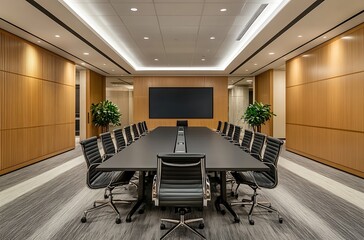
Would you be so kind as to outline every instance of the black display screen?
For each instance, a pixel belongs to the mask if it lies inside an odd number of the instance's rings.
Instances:
[[[207,87],[150,87],[149,90],[149,118],[213,118],[213,88]]]

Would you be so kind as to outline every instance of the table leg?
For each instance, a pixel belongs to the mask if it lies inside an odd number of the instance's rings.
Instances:
[[[131,222],[131,218],[134,213],[138,210],[143,203],[145,203],[145,172],[143,171],[139,171],[139,176],[138,193],[138,197],[137,201],[133,207],[128,214],[126,218],[126,222]]]
[[[234,222],[236,223],[240,222],[240,220],[238,216],[227,201],[226,196],[226,172],[224,171],[220,171],[220,196],[216,198],[215,205],[216,210],[222,213],[223,214],[225,214],[225,211],[220,209],[222,208],[219,206],[222,204],[232,215],[234,218]]]

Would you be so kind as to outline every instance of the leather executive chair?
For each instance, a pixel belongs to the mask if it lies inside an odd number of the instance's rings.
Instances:
[[[117,216],[115,221],[117,224],[121,223],[121,219],[120,214],[118,210],[115,205],[116,202],[119,203],[129,204],[133,201],[119,200],[114,199],[114,195],[113,190],[117,187],[129,184],[130,179],[134,176],[134,172],[129,171],[117,172],[105,172],[97,171],[96,167],[102,163],[102,158],[100,154],[96,137],[92,137],[80,142],[82,150],[87,167],[87,176],[86,180],[87,186],[91,189],[100,189],[105,188],[104,200],[97,200],[93,202],[93,207],[84,211],[84,215],[81,219],[82,224],[87,221],[87,215],[88,213],[104,207],[111,207]]]
[[[156,206],[167,207],[175,207],[179,212],[180,216],[180,220],[168,219],[161,219],[161,229],[165,228],[164,222],[177,224],[160,238],[163,239],[170,235],[173,231],[179,227],[185,227],[204,240],[205,237],[189,225],[190,223],[201,222],[199,226],[200,229],[204,228],[203,218],[191,219],[185,220],[185,214],[189,212],[191,208],[202,208],[203,206],[207,206],[207,201],[211,200],[210,185],[206,175],[205,160],[205,154],[194,154],[174,153],[172,154],[163,154],[157,156],[157,174],[154,179],[152,191],[152,198]]]

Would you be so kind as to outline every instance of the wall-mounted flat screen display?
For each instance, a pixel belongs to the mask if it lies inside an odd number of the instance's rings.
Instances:
[[[150,87],[149,90],[149,118],[213,118],[213,88],[207,87]]]

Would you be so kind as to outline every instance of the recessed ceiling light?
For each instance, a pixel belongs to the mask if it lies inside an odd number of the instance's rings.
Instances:
[[[254,81],[250,79],[249,79],[245,81],[248,83],[252,83]]]
[[[83,62],[80,64],[85,65],[85,63]]]
[[[328,36],[323,36],[324,39],[328,38],[326,37]]]
[[[207,59],[203,58],[202,57],[201,61],[205,61]]]
[[[110,70],[114,72],[115,70],[114,69]]]
[[[225,8],[220,9],[221,12],[226,12],[228,10]]]
[[[36,42],[41,43],[41,41],[39,40]]]
[[[354,37],[350,36],[346,36],[342,37],[342,39],[352,39]]]
[[[255,63],[254,62],[254,66],[257,66],[259,64]]]
[[[302,35],[299,35],[296,37],[301,38],[302,38]]]
[[[89,53],[88,52],[84,52],[83,55],[89,55]]]
[[[269,55],[274,55],[275,53],[274,52],[270,52]]]
[[[130,10],[134,12],[138,11],[138,9],[136,8],[131,8]]]
[[[154,61],[159,61],[159,59],[157,58],[155,58]]]
[[[309,57],[309,54],[304,54],[306,55],[302,55],[302,57]]]
[[[55,35],[56,38],[60,38],[60,35]]]
[[[211,35],[210,40],[215,40],[215,38],[216,37],[212,36]]]
[[[247,72],[250,70],[246,69],[244,70]]]
[[[105,62],[103,65],[106,66]]]
[[[145,36],[144,39],[145,40],[149,40],[149,37]]]

